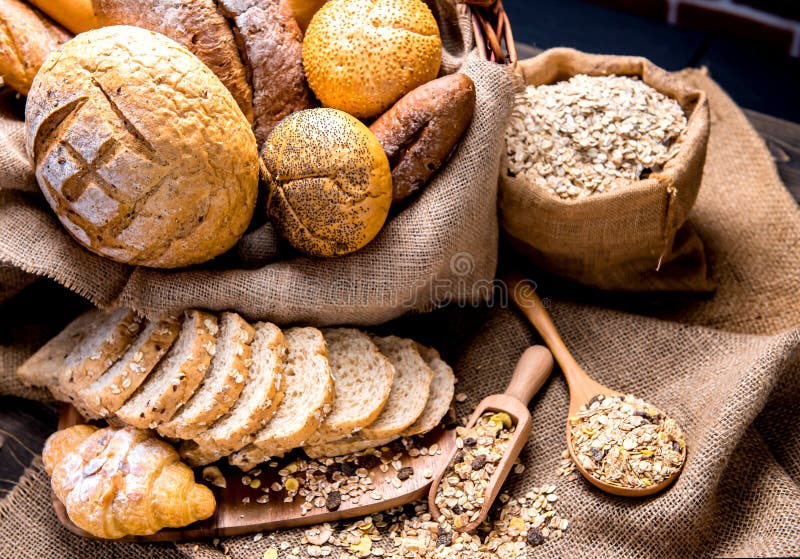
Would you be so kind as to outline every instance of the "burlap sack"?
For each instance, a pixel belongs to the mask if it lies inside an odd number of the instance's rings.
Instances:
[[[427,310],[443,301],[477,302],[482,292],[463,288],[481,280],[491,280],[496,269],[498,228],[495,207],[497,180],[504,128],[512,103],[511,74],[507,69],[472,56],[465,58],[472,40],[467,8],[445,0],[430,2],[439,21],[444,43],[443,70],[451,72],[459,68],[476,82],[477,101],[474,119],[453,155],[418,198],[388,221],[381,233],[366,248],[344,258],[318,259],[281,251],[271,225],[264,224],[263,207],[253,222],[253,230],[228,254],[207,265],[183,270],[165,271],[124,266],[89,253],[70,238],[35,191],[31,192],[32,174],[22,146],[22,123],[5,113],[0,121],[0,140],[4,153],[0,185],[0,259],[29,273],[50,277],[102,307],[126,304],[151,317],[189,307],[235,310],[252,319],[267,319],[281,323],[294,322],[376,324],[409,312]]]
[[[543,269],[586,285],[613,290],[669,290],[708,291],[713,287],[707,278],[705,258],[702,243],[690,227],[677,234],[687,219],[700,187],[709,133],[708,106],[705,93],[693,87],[677,76],[660,69],[644,58],[587,54],[572,49],[556,48],[519,63],[519,70],[526,84],[537,85],[552,84],[577,74],[638,76],[645,83],[678,101],[689,118],[685,138],[679,153],[665,165],[663,171],[616,189],[579,199],[562,199],[520,177],[510,176],[504,159],[501,165],[500,205],[502,226],[517,248]],[[672,274],[670,268],[679,268],[680,274]]]

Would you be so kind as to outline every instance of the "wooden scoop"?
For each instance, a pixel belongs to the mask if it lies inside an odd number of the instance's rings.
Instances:
[[[468,428],[473,427],[479,418],[486,412],[505,412],[510,416],[515,428],[513,435],[487,486],[482,507],[477,518],[468,524],[455,530],[465,532],[474,530],[486,517],[492,504],[497,496],[517,457],[527,441],[531,431],[531,418],[527,406],[549,376],[553,367],[553,356],[544,346],[533,346],[525,350],[519,360],[505,393],[488,396],[480,402],[467,423]],[[435,520],[442,516],[435,500],[440,481],[445,475],[458,449],[454,444],[447,460],[442,462],[442,466],[436,473],[428,495],[429,510]]]
[[[540,299],[536,294],[533,287],[524,283],[518,277],[508,281],[508,288],[514,302],[528,319],[541,336],[560,366],[567,382],[570,393],[569,418],[578,415],[581,406],[588,403],[596,395],[615,396],[625,396],[593,380],[577,363],[568,350]],[[615,495],[629,497],[643,497],[662,491],[676,479],[682,470],[685,459],[680,468],[675,470],[669,477],[660,482],[644,488],[626,488],[607,483],[592,476],[578,461],[573,445],[568,420],[567,425],[567,448],[578,470],[592,484],[602,490]]]

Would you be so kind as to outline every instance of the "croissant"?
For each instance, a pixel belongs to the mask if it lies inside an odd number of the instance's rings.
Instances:
[[[146,535],[154,533],[165,527],[181,527],[209,517],[215,512],[216,504],[213,494],[207,487],[195,483],[193,471],[181,461],[176,451],[168,444],[156,438],[148,431],[128,427],[98,429],[84,424],[53,433],[44,445],[43,460],[55,494],[64,505],[71,520],[82,529],[97,537],[113,539],[131,535]]]

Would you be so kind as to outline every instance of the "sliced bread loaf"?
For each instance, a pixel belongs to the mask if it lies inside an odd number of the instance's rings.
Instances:
[[[98,309],[94,309],[80,315],[69,324],[58,334],[27,359],[17,370],[17,376],[26,386],[39,386],[49,388],[56,399],[67,400],[67,395],[61,392],[59,384],[59,374],[63,369],[67,357],[94,329],[104,313]]]
[[[404,430],[400,435],[407,437],[428,432],[438,425],[449,409],[455,392],[455,378],[452,368],[443,360],[435,349],[416,344],[416,348],[427,364],[433,371],[433,377],[428,398],[423,412],[412,425]]]
[[[208,429],[215,421],[227,413],[238,399],[246,381],[251,360],[251,343],[255,334],[255,329],[237,314],[226,312],[220,315],[220,326],[215,352],[209,369],[199,388],[189,400],[170,420],[159,425],[158,432],[163,436],[172,438],[191,439]]]
[[[143,327],[143,319],[132,310],[127,308],[119,308],[113,311],[102,314],[91,332],[80,341],[67,356],[59,375],[59,387],[61,392],[81,410],[79,391],[89,385],[123,355]]]
[[[184,314],[178,338],[168,352],[133,395],[116,413],[117,418],[130,425],[144,429],[153,428],[172,417],[179,407],[183,405],[194,392],[202,380],[208,368],[216,346],[216,334],[218,330],[217,317],[207,313],[191,309]]]
[[[230,456],[229,463],[245,470],[251,469],[268,458],[281,456],[291,449],[299,447],[314,433],[330,410],[334,395],[334,386],[327,355],[325,340],[321,332],[314,328],[292,328],[285,332],[288,348],[288,356],[286,368],[286,390],[283,400],[271,421],[257,433],[249,445]]]
[[[274,415],[283,398],[286,383],[285,376],[285,369],[287,358],[287,342],[279,328],[272,323],[258,323],[252,345],[252,360],[245,386],[239,398],[230,411],[192,441],[184,443],[179,450],[183,458],[193,466],[204,465],[215,461],[247,445],[258,431],[263,428]]]
[[[147,321],[143,330],[123,356],[90,385],[79,392],[79,398],[88,414],[92,418],[107,417],[114,414],[139,387],[172,346],[176,339],[180,330],[180,322],[173,317],[155,321]]]
[[[367,334],[355,329],[339,328],[323,330],[335,388],[335,393],[332,409],[315,433],[307,440],[307,445],[315,445],[338,440],[357,431],[373,422],[381,412],[390,394],[394,373],[394,368],[391,363],[378,349]]]
[[[357,436],[345,438],[338,441],[324,443],[317,445],[311,445],[303,447],[304,452],[311,458],[315,459],[353,454],[371,448],[376,448],[382,446],[391,442],[399,437],[398,435],[382,439],[368,440],[363,439]]]
[[[415,343],[411,340],[394,336],[372,337],[380,351],[390,360],[395,370],[394,380],[388,400],[382,412],[374,422],[363,428],[359,434],[362,439],[382,439],[398,435],[414,423],[424,410],[430,389],[433,372],[416,349]]]

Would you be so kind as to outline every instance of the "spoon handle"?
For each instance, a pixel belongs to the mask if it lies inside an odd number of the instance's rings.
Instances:
[[[517,363],[512,377],[504,394],[512,396],[527,406],[532,398],[536,394],[552,372],[553,366],[553,358],[551,352],[543,346],[532,346],[525,350]]]
[[[532,287],[523,283],[518,278],[514,278],[509,281],[509,289],[514,302],[539,333],[561,367],[569,384],[573,385],[573,380],[588,378],[586,374],[572,356],[562,339],[540,299]]]

